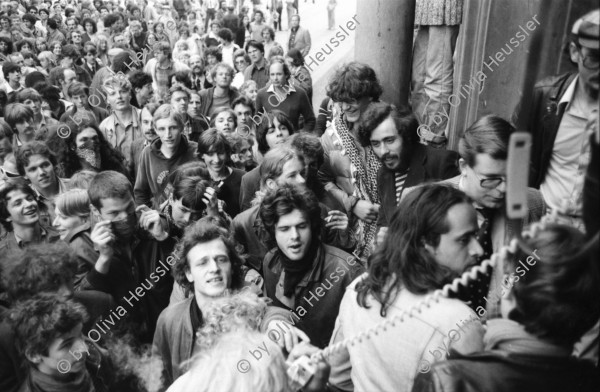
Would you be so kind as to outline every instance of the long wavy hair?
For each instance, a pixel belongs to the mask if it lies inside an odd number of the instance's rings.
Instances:
[[[369,258],[368,276],[356,285],[358,305],[369,309],[367,298],[370,293],[381,306],[380,314],[384,318],[387,310],[393,302],[401,289],[406,289],[415,294],[424,294],[441,287],[455,277],[456,273],[444,266],[440,265],[425,247],[426,244],[435,247],[439,245],[441,235],[447,233],[450,229],[447,218],[449,209],[457,204],[470,203],[470,199],[461,191],[449,185],[429,184],[417,188],[408,194],[393,214],[385,240]]]
[[[57,175],[63,178],[69,178],[78,171],[83,169],[80,161],[75,153],[76,147],[76,138],[79,133],[86,129],[91,128],[95,130],[98,136],[100,147],[101,167],[101,171],[110,170],[119,172],[127,176],[129,175],[124,165],[124,159],[123,155],[109,144],[96,124],[88,122],[82,122],[78,125],[74,123],[60,124],[55,132],[51,132],[47,140],[47,145],[56,155],[59,163],[56,167]],[[68,136],[64,137],[66,133]]]

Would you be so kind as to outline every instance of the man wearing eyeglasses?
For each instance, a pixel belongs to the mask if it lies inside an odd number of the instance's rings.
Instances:
[[[598,109],[600,49],[599,28],[600,10],[596,9],[577,20],[572,27],[568,49],[571,61],[577,66],[577,71],[558,76],[551,77],[537,83],[534,90],[531,106],[524,108],[522,103],[515,112],[514,124],[523,124],[533,137],[530,172],[530,186],[539,189],[550,209],[559,212],[570,223],[583,230],[582,213],[582,199],[584,178],[590,158],[590,146],[589,139],[594,119],[598,117]]]
[[[521,221],[509,220],[506,215],[505,205],[508,149],[509,139],[515,128],[507,121],[495,115],[489,115],[479,119],[466,130],[459,141],[459,161],[460,175],[444,181],[456,187],[466,193],[472,201],[477,211],[479,228],[477,238],[483,250],[480,262],[490,258],[493,252],[497,252],[527,225],[541,219],[546,209],[540,191],[528,187],[527,194],[528,215]],[[498,315],[501,295],[495,293],[501,293],[503,280],[503,271],[501,267],[497,267],[490,273],[481,276],[467,287],[461,288],[457,297],[466,302],[474,309],[482,306],[490,318]],[[404,190],[402,198],[414,188]]]

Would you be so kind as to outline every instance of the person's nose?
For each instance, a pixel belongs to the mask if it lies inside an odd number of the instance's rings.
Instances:
[[[58,216],[53,220],[52,225],[53,227],[57,227],[59,224],[59,220]]]
[[[184,213],[182,221],[186,224],[188,224],[191,220],[192,213],[191,212],[188,212]]]
[[[504,180],[495,188],[503,194],[507,193],[506,192],[506,181]]]
[[[299,237],[299,232],[297,228],[296,227],[292,227],[290,230],[290,236],[292,240],[298,240],[300,236]]]
[[[305,184],[306,182],[305,178],[299,173],[296,176],[296,182],[299,184]]]

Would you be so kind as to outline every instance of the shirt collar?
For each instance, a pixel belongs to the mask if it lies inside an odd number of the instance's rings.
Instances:
[[[570,104],[572,102],[574,95],[577,83],[579,79],[579,76],[576,76],[565,91],[559,102],[559,106],[564,103]]]
[[[29,243],[29,242],[26,243],[25,241],[16,234],[17,233],[13,231],[13,234],[17,244],[19,248],[21,248],[25,245]],[[40,240],[44,239],[48,234],[48,233],[40,224]]]
[[[289,82],[288,83],[286,86],[287,88],[285,89],[286,93],[286,95],[288,95],[292,92],[296,92],[296,90],[294,86]],[[270,84],[267,90],[267,92],[276,93],[274,88],[273,84]]]

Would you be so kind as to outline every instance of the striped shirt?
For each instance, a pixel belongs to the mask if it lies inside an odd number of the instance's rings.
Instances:
[[[396,201],[397,205],[399,205],[404,186],[406,178],[407,178],[408,171],[401,173],[396,172],[395,175],[395,181],[396,197]]]

